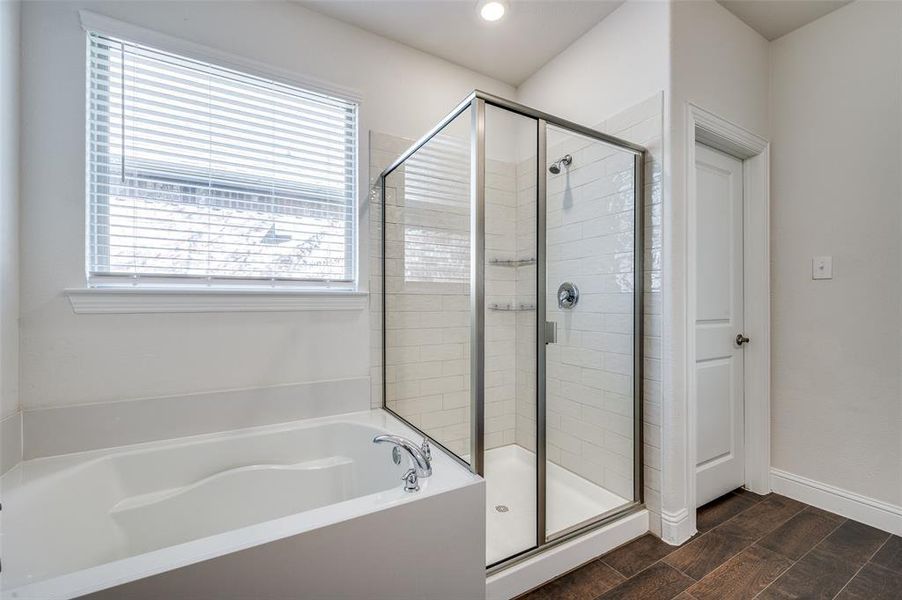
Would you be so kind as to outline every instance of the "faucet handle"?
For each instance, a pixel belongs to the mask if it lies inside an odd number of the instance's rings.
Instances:
[[[427,460],[431,461],[432,457],[431,451],[431,447],[426,437],[424,437],[421,446],[421,450]]]
[[[404,483],[404,492],[416,492],[420,490],[418,479],[415,469],[411,468],[405,474],[401,479]]]

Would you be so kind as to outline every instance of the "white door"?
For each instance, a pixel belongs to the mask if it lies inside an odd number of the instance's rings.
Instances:
[[[743,232],[742,161],[702,145],[696,145],[697,216],[696,221],[697,275],[695,332],[696,338],[695,374],[697,387],[697,506],[704,504],[744,484],[744,401],[743,346],[736,337],[743,333]]]

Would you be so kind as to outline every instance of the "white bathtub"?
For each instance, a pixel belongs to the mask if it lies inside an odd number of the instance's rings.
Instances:
[[[69,598],[90,594],[98,598],[159,598],[163,597],[232,598],[483,598],[484,483],[440,451],[434,451],[433,476],[422,481],[419,493],[404,493],[401,478],[407,464],[393,465],[389,445],[373,445],[374,435],[389,432],[417,439],[413,431],[379,410],[27,461],[2,477],[2,598]]]

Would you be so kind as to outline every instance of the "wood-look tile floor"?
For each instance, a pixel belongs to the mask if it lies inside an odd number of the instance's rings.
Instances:
[[[737,490],[700,508],[697,517],[699,533],[680,547],[671,546],[651,535],[645,535],[523,596],[518,600],[600,600],[623,599],[650,600],[818,599],[859,600],[902,600],[902,538],[776,494],[759,496],[743,490]]]

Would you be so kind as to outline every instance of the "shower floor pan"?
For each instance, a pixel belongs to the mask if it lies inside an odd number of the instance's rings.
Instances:
[[[536,503],[535,454],[518,445],[508,445],[485,451],[486,504],[486,564],[490,565],[535,546],[536,528]],[[573,526],[629,503],[629,500],[607,490],[549,461],[547,465],[547,529],[552,534]]]

